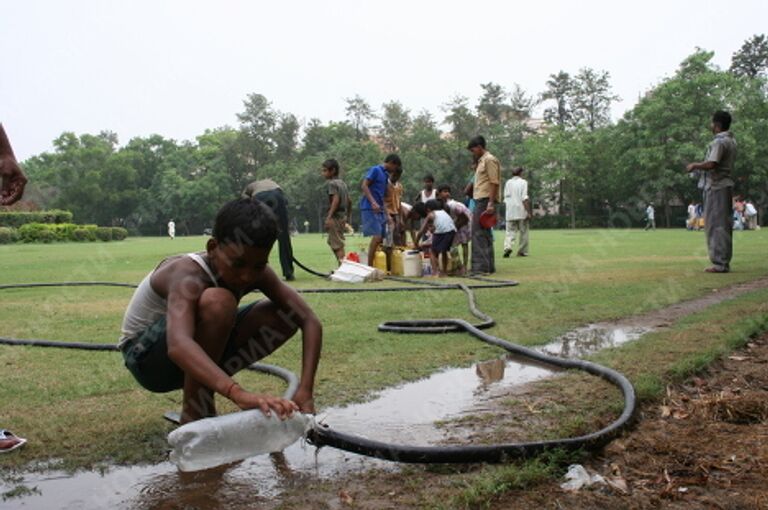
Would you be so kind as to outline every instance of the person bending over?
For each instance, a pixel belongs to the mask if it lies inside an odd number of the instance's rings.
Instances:
[[[269,254],[278,235],[277,219],[268,206],[257,200],[241,198],[225,204],[217,213],[212,237],[208,240],[204,251],[173,256],[164,260],[140,283],[129,304],[123,320],[119,345],[127,368],[143,387],[155,393],[183,389],[182,423],[216,415],[213,394],[217,393],[244,409],[259,409],[267,415],[273,412],[283,419],[296,411],[314,413],[313,387],[322,344],[322,326],[314,312],[296,291],[282,282],[268,264]],[[303,331],[303,349],[300,385],[291,400],[245,390],[232,377],[235,373],[276,350],[299,330]],[[239,307],[240,300],[251,291],[261,291],[266,298]]]

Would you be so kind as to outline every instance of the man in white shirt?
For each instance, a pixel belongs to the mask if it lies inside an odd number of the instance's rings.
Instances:
[[[531,215],[531,206],[528,191],[528,182],[521,177],[524,171],[523,167],[517,167],[512,171],[513,177],[506,182],[504,190],[504,198],[506,209],[506,231],[503,257],[507,258],[511,255],[516,235],[519,231],[519,244],[517,255],[523,257],[528,256],[528,242],[529,222]]]
[[[649,203],[647,207],[645,212],[646,218],[646,224],[644,230],[648,231],[647,230],[651,229],[655,230],[656,227],[655,222],[655,211],[653,205]]]

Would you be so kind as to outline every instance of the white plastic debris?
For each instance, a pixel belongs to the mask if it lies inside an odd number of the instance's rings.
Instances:
[[[566,482],[562,483],[560,486],[563,490],[576,491],[583,487],[592,485],[598,483],[602,484],[606,483],[605,479],[599,474],[590,475],[586,469],[581,464],[574,464],[569,466],[567,473],[565,475]]]

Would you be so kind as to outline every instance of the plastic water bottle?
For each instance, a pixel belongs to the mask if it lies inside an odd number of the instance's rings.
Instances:
[[[168,436],[168,442],[172,448],[169,459],[182,471],[197,471],[244,459],[252,456],[274,452],[279,452],[299,439],[313,426],[314,420],[312,416],[295,412],[291,417],[282,420],[273,413],[268,417],[259,410],[248,410],[190,422],[172,431]]]

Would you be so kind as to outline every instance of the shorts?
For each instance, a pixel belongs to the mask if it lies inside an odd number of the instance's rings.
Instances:
[[[386,234],[387,216],[383,211],[378,213],[368,209],[363,209],[361,212],[361,228],[364,236],[378,236],[383,238]]]
[[[326,228],[327,234],[327,243],[333,251],[344,249],[345,243],[345,228],[344,226],[345,220],[336,218],[331,219],[332,224],[330,228]]]
[[[166,316],[163,316],[136,337],[125,342],[121,350],[123,355],[125,365],[142,387],[150,391],[160,393],[181,389],[184,383],[184,373],[168,356],[168,350],[166,332]],[[235,323],[218,366],[231,375],[226,369],[227,361],[236,355],[238,350],[235,340],[239,325],[258,301],[239,307]]]
[[[455,231],[448,232],[442,233],[437,233],[433,234],[432,244],[431,249],[432,253],[437,254],[445,253],[449,252],[452,246],[454,237],[455,235]]]

